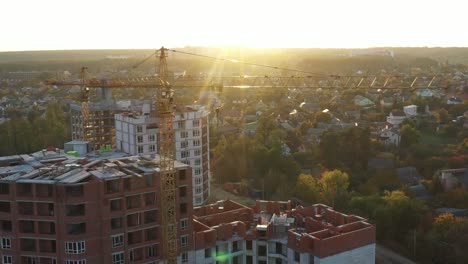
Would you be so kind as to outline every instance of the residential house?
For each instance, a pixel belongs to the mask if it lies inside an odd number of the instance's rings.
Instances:
[[[388,117],[387,118],[387,122],[394,126],[397,126],[401,124],[406,118],[406,116],[404,112],[398,111],[392,111]]]
[[[359,110],[354,110],[350,111],[346,111],[345,113],[345,116],[350,120],[359,120],[361,115]]]
[[[394,102],[394,98],[392,97],[385,97],[383,98],[382,98],[380,102],[381,104],[381,106],[386,107],[388,108],[393,106]]]
[[[434,94],[432,90],[428,88],[424,88],[422,89],[418,89],[414,92],[418,95],[425,98],[432,97],[434,96]]]
[[[427,189],[423,184],[419,184],[412,186],[408,187],[409,191],[414,197],[416,199],[422,201],[428,201],[432,199],[433,197]]]
[[[384,129],[380,132],[379,137],[380,141],[386,145],[390,145],[399,146],[399,145],[401,141],[401,135],[399,129],[396,127],[391,127],[393,128],[388,128]]]
[[[447,100],[447,104],[449,105],[462,104],[463,102],[462,98],[455,96],[450,96]]]
[[[354,104],[363,108],[367,108],[374,107],[375,105],[375,103],[369,99],[365,97],[360,95],[356,95],[353,99]]]
[[[403,110],[406,115],[406,116],[410,117],[411,116],[416,116],[417,114],[417,106],[415,105],[407,105],[409,106],[405,106],[404,105]]]
[[[468,169],[466,168],[460,168],[458,169],[453,169],[441,170],[436,173],[436,177],[438,177],[441,182],[443,187],[445,191],[449,191],[457,187],[457,186],[468,187]]]

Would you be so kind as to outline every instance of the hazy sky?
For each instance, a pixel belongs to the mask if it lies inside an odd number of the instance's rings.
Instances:
[[[148,48],[168,47],[238,45],[252,47],[341,47],[345,48],[385,46],[468,46],[468,0],[296,0],[281,1],[271,0],[186,0],[75,0],[2,0],[0,4],[0,51],[28,50]]]

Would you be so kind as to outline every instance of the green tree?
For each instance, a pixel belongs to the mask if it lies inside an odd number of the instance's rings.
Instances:
[[[450,118],[449,114],[447,110],[443,108],[442,108],[436,111],[436,118],[437,122],[441,124],[445,124],[449,122]]]
[[[402,126],[400,131],[401,135],[401,141],[400,143],[401,147],[405,148],[418,143],[421,136],[420,132],[414,128],[407,124],[406,124]]]
[[[320,181],[320,183],[323,193],[323,197],[325,202],[333,207],[342,208],[346,202],[347,194],[348,194],[347,190],[349,186],[349,179],[348,174],[339,170],[335,170],[331,171],[328,171],[322,174]]]
[[[296,188],[296,193],[299,198],[307,202],[312,203],[317,202],[318,200],[319,188],[317,180],[311,175],[307,174],[300,174],[298,178],[297,177]]]
[[[320,154],[323,160],[326,167],[332,169],[338,167],[340,154],[340,147],[339,136],[334,130],[329,130],[322,134],[321,140],[319,146]]]

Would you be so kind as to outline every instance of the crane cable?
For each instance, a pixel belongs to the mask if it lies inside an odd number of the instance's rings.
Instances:
[[[203,55],[189,52],[182,51],[170,49],[166,49],[175,53],[179,53],[189,55],[206,58],[216,60],[223,61],[227,61],[233,63],[243,64],[246,65],[262,67],[267,68],[279,70],[282,70],[294,72],[303,73],[311,75],[323,76],[330,77],[342,77],[338,75],[327,74],[312,72],[294,69],[285,68],[276,66],[266,65],[255,63],[237,60],[233,59],[221,58],[207,55]]]

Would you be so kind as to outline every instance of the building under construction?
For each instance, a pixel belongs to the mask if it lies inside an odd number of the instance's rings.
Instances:
[[[3,263],[40,264],[64,263],[69,264],[84,264],[165,263],[164,238],[161,224],[163,211],[160,190],[162,177],[160,173],[159,156],[133,156],[120,152],[102,153],[98,156],[78,157],[67,155],[62,151],[55,149],[42,151],[28,155],[17,155],[0,158],[0,253]],[[375,263],[375,227],[361,217],[340,213],[325,205],[319,204],[306,207],[294,206],[291,202],[259,201],[252,208],[229,200],[199,207],[192,208],[192,171],[189,166],[175,161],[176,179],[177,263],[308,263]]]

